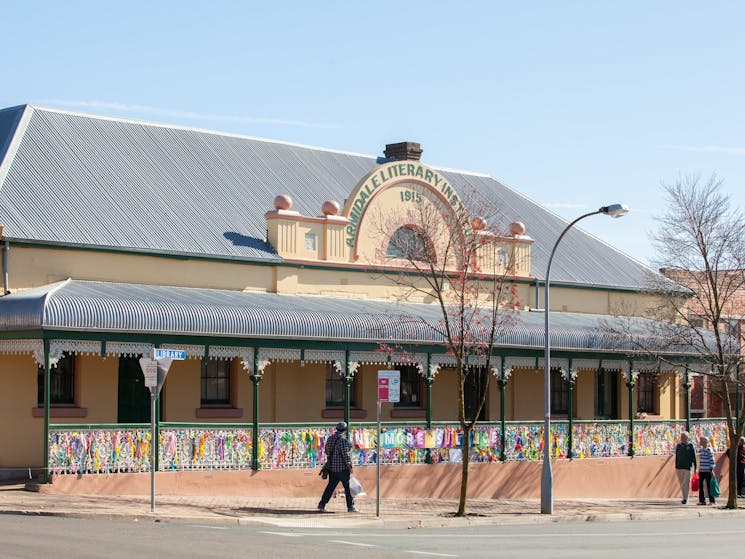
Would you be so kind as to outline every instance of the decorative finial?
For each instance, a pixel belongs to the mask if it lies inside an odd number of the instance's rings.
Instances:
[[[279,194],[274,199],[274,205],[275,209],[280,210],[290,210],[292,206],[292,199],[288,195],[284,194]]]
[[[521,236],[525,234],[526,228],[523,222],[517,221],[510,224],[510,233],[514,236]]]
[[[339,213],[340,209],[339,205],[336,201],[332,200],[328,200],[323,203],[322,207],[322,211],[324,215],[329,216],[335,216]]]
[[[486,221],[483,217],[479,216],[475,216],[471,218],[471,225],[474,231],[483,231],[486,227]]]

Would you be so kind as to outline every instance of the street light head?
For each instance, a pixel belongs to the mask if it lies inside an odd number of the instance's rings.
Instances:
[[[613,205],[604,206],[599,209],[599,212],[610,216],[614,218],[618,218],[621,217],[629,212],[628,206],[624,204],[611,204]]]

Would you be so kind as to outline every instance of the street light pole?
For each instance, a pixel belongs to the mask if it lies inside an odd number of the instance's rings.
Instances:
[[[550,399],[550,309],[549,293],[551,265],[556,251],[563,237],[577,222],[592,215],[603,214],[616,218],[623,216],[629,211],[627,206],[623,204],[615,204],[604,206],[595,211],[582,215],[567,225],[555,242],[548,261],[545,280],[545,311],[544,354],[544,412],[543,455],[544,453],[541,481],[541,514],[553,514],[553,476],[551,462],[550,410],[551,412]]]

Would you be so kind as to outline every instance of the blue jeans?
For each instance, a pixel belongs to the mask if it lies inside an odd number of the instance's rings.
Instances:
[[[325,507],[331,498],[336,487],[341,482],[344,488],[345,492],[347,508],[350,509],[354,507],[354,502],[349,485],[351,472],[349,471],[343,471],[339,472],[329,472],[328,484],[325,489],[321,500],[319,503],[319,508]]]

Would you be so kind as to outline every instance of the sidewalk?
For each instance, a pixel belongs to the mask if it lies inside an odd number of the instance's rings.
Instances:
[[[356,500],[361,513],[347,513],[343,497],[334,497],[327,507],[330,513],[316,512],[317,498],[257,497],[156,496],[155,513],[150,513],[150,496],[116,496],[70,495],[27,491],[24,484],[0,485],[0,514],[46,515],[82,518],[118,519],[136,521],[161,521],[203,524],[246,524],[291,528],[340,528],[356,526],[395,528],[399,529],[564,522],[648,520],[735,516],[745,517],[745,508],[726,510],[721,506],[697,506],[695,498],[686,506],[674,499],[637,500],[583,499],[554,501],[554,515],[540,515],[540,500],[528,499],[469,500],[466,519],[452,517],[458,502],[450,499],[386,499],[381,502],[381,516],[376,518],[375,496]]]

